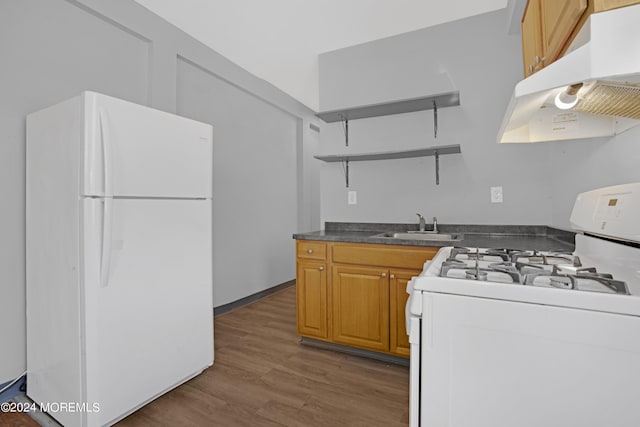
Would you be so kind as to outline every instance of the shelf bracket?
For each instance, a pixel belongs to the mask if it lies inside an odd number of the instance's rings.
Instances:
[[[345,179],[346,188],[349,188],[349,160],[343,160],[342,162]]]
[[[343,131],[345,136],[345,146],[349,147],[349,121],[347,117],[341,115],[340,121],[341,121],[343,127]]]
[[[439,185],[439,155],[438,151],[435,151],[434,158],[435,156],[435,163],[436,181],[436,185]]]
[[[433,107],[434,127],[434,139],[437,139],[438,127],[438,120],[437,109],[437,105],[435,100],[433,100]]]

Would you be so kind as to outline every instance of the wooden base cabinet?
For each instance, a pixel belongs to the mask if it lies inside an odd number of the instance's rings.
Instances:
[[[332,320],[333,332],[332,337],[335,342],[378,351],[389,351],[389,291],[387,273],[385,269],[374,267],[365,267],[343,266],[332,266]]]
[[[329,338],[328,323],[328,290],[326,254],[326,244],[322,242],[297,241],[296,281],[297,328],[298,334],[321,339]]]
[[[424,262],[432,258],[439,248],[349,243],[329,243],[299,240],[297,246],[297,327],[299,335],[374,351],[382,352],[409,358],[409,344],[405,326],[405,305],[408,297],[406,287],[409,280],[421,272]]]
[[[296,290],[297,306],[297,329],[299,334],[324,339],[328,338],[327,293],[327,282],[326,263],[314,261],[301,261],[297,263],[297,286]]]
[[[410,345],[406,331],[405,312],[405,306],[409,296],[406,291],[407,284],[411,278],[420,274],[421,270],[408,271],[406,270],[391,270],[389,278],[389,287],[390,299],[389,303],[390,313],[390,352],[400,355],[409,357],[410,353]]]

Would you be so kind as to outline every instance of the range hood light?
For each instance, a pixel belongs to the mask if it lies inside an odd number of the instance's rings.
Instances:
[[[558,93],[555,98],[554,102],[557,108],[564,110],[570,109],[574,107],[578,102],[578,98],[577,94],[579,90],[583,85],[583,83],[579,83],[568,86],[565,90]]]

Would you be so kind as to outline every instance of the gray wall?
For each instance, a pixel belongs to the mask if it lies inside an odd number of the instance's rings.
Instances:
[[[309,132],[309,122],[317,122],[311,111],[282,92],[238,67],[132,1],[109,2],[98,0],[69,1],[59,0],[23,0],[0,2],[0,53],[3,59],[0,69],[0,233],[0,322],[4,327],[2,350],[0,354],[0,383],[16,377],[25,369],[25,224],[24,220],[25,162],[25,116],[31,112],[73,96],[84,90],[93,90],[210,123],[214,126],[215,173],[214,178],[214,304],[221,305],[295,278],[293,232],[319,228],[319,191],[311,157],[318,145],[318,135]],[[304,188],[316,188],[311,192],[300,198]]]
[[[428,217],[437,216],[442,223],[545,224],[551,221],[551,210],[539,208],[550,204],[548,166],[548,148],[543,145],[499,145],[494,141],[514,85],[522,76],[519,36],[508,36],[505,29],[506,13],[498,11],[320,55],[320,96],[321,110],[352,106],[439,93],[447,89],[436,77],[446,72],[451,83],[460,92],[461,106],[439,109],[438,138],[434,139],[432,110],[427,111],[350,121],[350,149],[345,149],[340,124],[327,124],[322,135],[322,153],[384,151],[419,148],[437,145],[461,144],[462,154],[440,156],[440,186],[435,185],[434,157],[350,163],[351,189],[358,192],[358,205],[348,205],[340,164],[324,164],[321,168],[322,203],[322,221],[345,221],[352,220],[402,222],[416,222],[415,211]],[[503,186],[504,204],[490,204],[490,186]]]
[[[569,228],[569,218],[576,195],[581,192],[603,187],[633,182],[640,182],[640,128],[635,128],[612,138],[600,138],[587,140],[569,141],[549,144],[550,152],[549,160],[552,173],[553,182],[549,190],[553,203],[551,207],[552,211],[552,224],[564,228]]]
[[[296,257],[291,237],[296,230],[296,118],[229,84],[209,72],[182,59],[178,60],[178,87],[177,112],[181,115],[214,124],[214,158],[213,189],[215,208],[213,221],[214,225],[214,261],[214,300],[216,305],[233,301],[264,289],[266,285],[281,283],[292,279],[295,275],[291,261]]]
[[[349,206],[341,166],[335,163],[321,165],[321,221],[416,222],[415,211],[429,217],[437,216],[442,223],[492,224],[546,224],[568,229],[568,220],[576,195],[580,192],[609,185],[640,181],[640,129],[633,129],[614,138],[532,144],[496,144],[496,135],[515,84],[523,78],[520,35],[508,35],[505,28],[508,18],[505,9],[397,36],[327,53],[320,55],[320,110],[328,110],[438,93],[443,86],[434,76],[446,72],[453,86],[460,90],[461,106],[439,110],[439,136],[434,140],[431,111],[350,121],[350,148],[345,148],[341,124],[324,125],[321,141],[323,154],[400,150],[450,144],[461,144],[462,155],[441,156],[441,185],[435,186],[434,158],[430,157],[415,159],[350,163],[351,190],[357,190],[358,204]],[[490,204],[490,186],[504,186],[504,204]]]

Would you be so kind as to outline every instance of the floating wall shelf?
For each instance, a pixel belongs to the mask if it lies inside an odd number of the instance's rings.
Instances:
[[[417,157],[434,156],[436,168],[436,184],[439,185],[439,156],[444,155],[461,153],[461,149],[459,144],[454,145],[436,146],[427,148],[411,150],[357,154],[323,155],[313,157],[322,161],[331,163],[336,162],[342,162],[345,166],[345,177],[346,187],[349,188],[349,161],[369,161],[395,159],[413,158]]]
[[[435,104],[437,108],[442,108],[460,105],[459,91],[455,91],[436,95],[402,100],[368,105],[329,111],[317,113],[316,116],[328,123],[389,115],[433,109]]]
[[[438,108],[442,108],[460,105],[460,100],[459,91],[452,91],[441,94],[421,97],[355,107],[317,113],[316,116],[328,123],[337,122],[339,121],[343,123],[345,138],[345,145],[349,146],[349,120],[359,119],[398,114],[427,110],[433,109],[434,123],[434,138],[437,138],[437,114]]]
[[[399,159],[420,157],[451,154],[457,154],[462,152],[459,144],[454,145],[438,146],[420,149],[401,151],[382,152],[361,154],[323,155],[314,156],[314,158],[327,162],[358,161],[371,161],[376,160]]]
[[[342,122],[345,138],[345,145],[349,147],[349,120],[359,119],[398,114],[427,110],[433,109],[434,129],[434,138],[437,138],[438,126],[438,109],[460,105],[460,96],[459,91],[452,89],[447,74],[440,74],[435,83],[439,88],[448,88],[437,94],[433,95],[348,108],[317,113],[316,116],[328,123],[337,122]],[[462,153],[459,145],[449,145],[447,146],[436,146],[428,148],[413,150],[357,154],[343,154],[335,155],[313,156],[317,159],[327,162],[341,162],[344,168],[346,187],[349,188],[349,161],[363,161],[397,159],[431,156],[435,156],[436,184],[439,184],[439,155]]]

